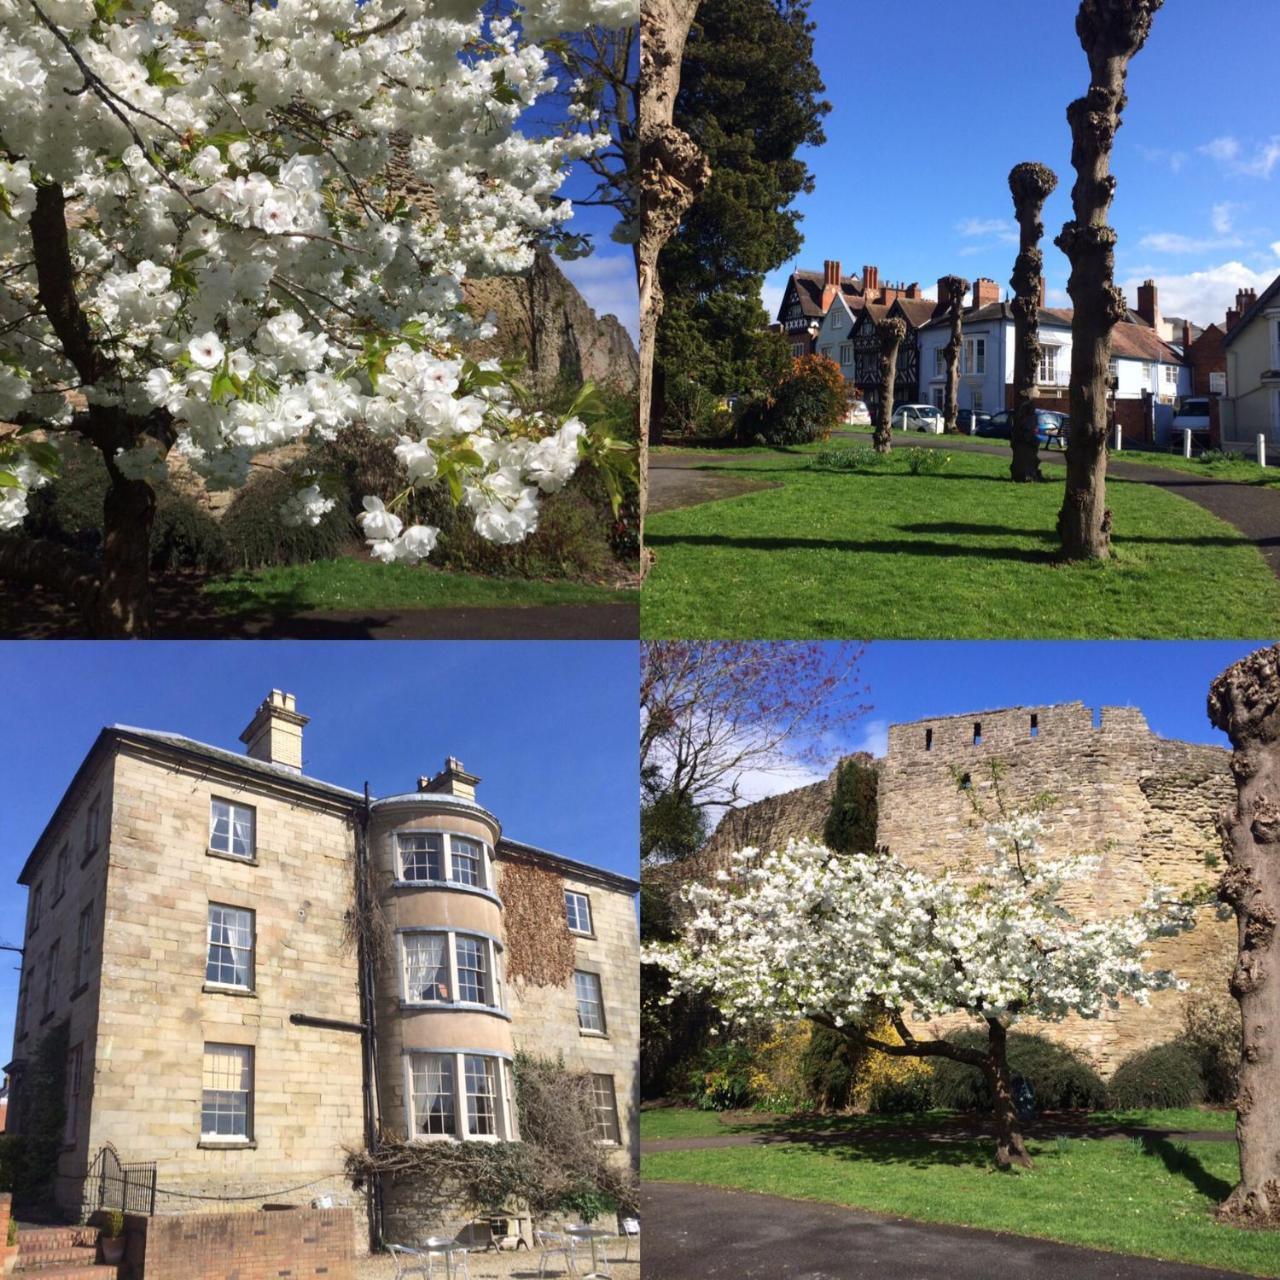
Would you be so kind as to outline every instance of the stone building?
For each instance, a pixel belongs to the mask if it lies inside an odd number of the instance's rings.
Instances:
[[[1215,825],[1218,812],[1235,798],[1227,750],[1165,739],[1153,733],[1137,708],[1104,707],[1098,715],[1080,702],[969,713],[890,726],[887,753],[877,764],[877,843],[908,862],[939,869],[960,867],[987,854],[983,817],[997,814],[997,789],[1011,811],[1045,798],[1048,851],[1098,853],[1102,862],[1084,901],[1067,901],[1081,913],[1113,914],[1137,908],[1154,882],[1181,891],[1214,883],[1221,846]],[[1181,1025],[1181,1006],[1191,993],[1213,987],[1224,991],[1236,950],[1234,922],[1206,906],[1192,931],[1154,944],[1153,961],[1189,983],[1189,993],[1159,992],[1146,1009],[1131,1003],[1097,1021],[1073,1020],[1040,1029],[1082,1051],[1106,1074],[1134,1049],[1168,1040]],[[835,772],[828,780],[728,813],[701,853],[697,873],[702,879],[727,866],[730,854],[742,846],[777,847],[793,836],[821,835],[834,793]]]
[[[58,1208],[75,1219],[94,1208],[96,1158],[109,1145],[123,1161],[156,1163],[156,1213],[308,1202],[327,1195],[364,1213],[363,1199],[342,1175],[344,1148],[360,1148],[378,1131],[424,1140],[499,1140],[519,1137],[511,1063],[522,1048],[592,1074],[599,1139],[635,1159],[638,996],[637,881],[508,838],[476,797],[477,778],[454,759],[407,794],[375,798],[303,774],[303,717],[292,696],[273,689],[243,734],[246,756],[170,734],[113,725],[100,733],[18,876],[29,896],[13,1060],[10,1131],[21,1131],[30,1108],[27,1079],[65,1036],[66,1125],[57,1181]],[[565,960],[553,986],[507,962],[523,948],[549,941]],[[384,920],[382,956],[354,944],[357,918]],[[541,913],[532,916],[520,896],[531,875],[543,892]]]

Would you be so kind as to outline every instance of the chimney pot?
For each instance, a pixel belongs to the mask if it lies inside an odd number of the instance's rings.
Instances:
[[[981,277],[974,281],[973,290],[973,306],[977,308],[1000,302],[1000,292],[999,287],[994,280]]]
[[[260,705],[250,723],[240,736],[250,758],[282,766],[298,773],[302,771],[302,735],[309,718],[297,712],[295,696],[273,688]]]
[[[450,756],[445,759],[444,768],[432,778],[419,778],[418,791],[423,792],[452,795],[471,801],[475,800],[476,786],[481,780],[478,776],[469,774],[457,758]]]

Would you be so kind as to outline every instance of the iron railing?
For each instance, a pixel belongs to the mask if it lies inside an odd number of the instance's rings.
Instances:
[[[92,1209],[115,1209],[123,1212],[153,1216],[155,1208],[157,1174],[155,1162],[122,1163],[115,1149],[108,1144],[99,1151],[90,1165],[86,1178],[85,1197]]]

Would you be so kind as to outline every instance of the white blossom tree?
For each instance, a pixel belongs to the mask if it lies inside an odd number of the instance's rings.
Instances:
[[[997,1165],[1032,1166],[1020,1129],[1006,1047],[1009,1027],[1023,1017],[1056,1023],[1071,1014],[1094,1019],[1127,997],[1145,1004],[1150,993],[1178,985],[1171,972],[1148,968],[1150,941],[1193,927],[1193,908],[1153,887],[1146,901],[1132,913],[1098,920],[1078,920],[1063,903],[1064,891],[1093,877],[1100,859],[1090,856],[1046,857],[1041,841],[1045,828],[1036,815],[1016,814],[988,824],[989,862],[934,875],[884,854],[838,855],[812,840],[792,841],[783,853],[743,849],[716,886],[690,885],[684,890],[689,909],[680,941],[648,948],[645,956],[671,972],[673,993],[700,991],[709,994],[726,1016],[740,1020],[812,1019],[892,1056],[943,1057],[971,1065],[984,1074],[994,1100]],[[989,1039],[985,1050],[967,1048],[928,1031],[926,1024],[959,1013],[984,1023]],[[887,1017],[903,1043],[895,1045],[867,1035],[864,1025]]]
[[[21,526],[30,490],[55,478],[66,449],[86,446],[100,452],[111,480],[105,506],[100,625],[104,633],[139,634],[148,628],[147,544],[157,480],[176,451],[213,487],[242,485],[257,453],[361,421],[394,440],[413,485],[446,484],[486,539],[515,543],[535,528],[539,496],[562,487],[583,459],[603,466],[615,490],[623,447],[585,426],[580,411],[555,419],[529,409],[503,367],[464,360],[458,343],[482,329],[464,310],[460,282],[466,273],[511,274],[530,265],[536,242],[556,236],[572,209],[556,195],[569,163],[608,143],[607,133],[546,127],[542,136],[522,131],[528,108],[555,85],[540,40],[594,25],[619,28],[638,22],[638,0],[532,0],[500,17],[458,0],[0,0],[0,424],[0,503],[0,532]],[[363,527],[375,557],[414,563],[432,551],[438,531],[408,519],[410,493],[387,505],[367,497]],[[302,478],[281,519],[316,522],[333,502],[319,477]]]

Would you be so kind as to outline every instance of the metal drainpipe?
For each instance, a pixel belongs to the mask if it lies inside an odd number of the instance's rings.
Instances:
[[[377,1049],[373,964],[361,930],[357,930],[359,988],[362,1020],[365,1029],[362,1038],[362,1077],[366,1149],[372,1153],[377,1147],[380,1117],[380,1100],[378,1094]],[[369,907],[367,882],[368,852],[368,832],[371,810],[369,784],[364,784],[364,805],[356,814],[355,846],[356,856],[356,909],[363,920]],[[371,1250],[379,1250],[383,1244],[383,1197],[380,1177],[376,1173],[369,1178],[366,1193],[370,1243]]]

